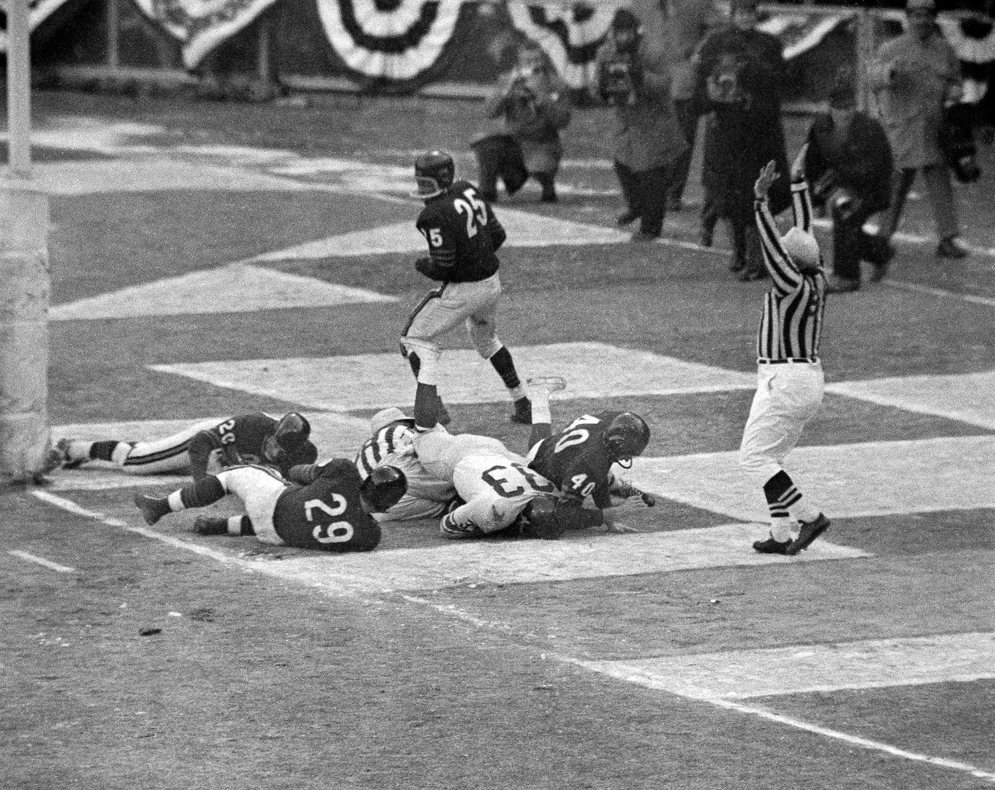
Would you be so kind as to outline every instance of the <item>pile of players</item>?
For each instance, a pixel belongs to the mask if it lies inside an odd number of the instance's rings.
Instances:
[[[150,442],[60,440],[65,469],[93,461],[113,462],[126,472],[142,474],[189,470],[194,480],[162,498],[139,493],[134,501],[150,525],[169,513],[208,506],[233,493],[242,503],[246,513],[229,517],[198,515],[193,528],[201,534],[254,535],[264,543],[336,552],[373,550],[381,541],[381,523],[441,517],[440,534],[453,540],[501,534],[555,540],[566,530],[604,525],[609,531],[632,531],[612,518],[607,508],[637,494],[648,504],[653,500],[612,474],[613,463],[625,467],[648,446],[651,431],[636,413],[612,411],[578,417],[559,433],[553,434],[548,395],[565,387],[563,379],[551,377],[529,380],[533,419],[528,455],[515,453],[497,439],[483,435],[451,433],[438,422],[441,401],[436,397],[417,421],[397,408],[384,409],[371,419],[371,435],[353,460],[339,458],[318,462],[318,450],[310,439],[310,423],[301,413],[290,413],[278,419],[261,413],[236,416],[219,423],[197,424],[178,434]]]

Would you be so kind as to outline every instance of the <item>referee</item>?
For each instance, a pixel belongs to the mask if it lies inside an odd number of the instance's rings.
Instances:
[[[780,177],[772,160],[764,167],[754,185],[755,217],[761,240],[763,258],[773,283],[765,298],[757,345],[758,384],[740,446],[740,464],[747,476],[762,486],[771,517],[770,536],[752,545],[760,553],[793,555],[805,549],[830,526],[830,521],[807,500],[784,469],[783,460],[796,445],[806,423],[817,413],[824,395],[824,375],[818,353],[824,315],[826,283],[819,247],[811,231],[812,209],[804,169],[807,146],[802,147],[791,168],[791,186],[794,226],[781,237],[766,200],[771,185]]]

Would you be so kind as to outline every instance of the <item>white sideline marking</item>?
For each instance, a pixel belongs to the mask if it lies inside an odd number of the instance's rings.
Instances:
[[[995,430],[995,371],[968,374],[933,376],[907,376],[838,383],[827,385],[826,391],[919,413],[933,414]]]
[[[217,314],[289,308],[329,306],[354,303],[397,302],[397,298],[365,289],[346,287],[314,278],[284,273],[261,267],[237,263],[130,287],[54,307],[48,313],[52,320],[85,320],[185,314]]]
[[[636,660],[588,662],[593,670],[694,699],[743,699],[781,695],[952,682],[967,682],[995,677],[995,633],[968,633],[899,638],[672,656]]]
[[[349,257],[378,254],[426,252],[426,241],[415,228],[414,221],[417,216],[417,207],[413,207],[411,219],[404,222],[333,236],[260,255],[249,260],[260,262],[338,257]],[[629,241],[630,235],[617,230],[563,219],[550,218],[524,211],[502,207],[494,211],[509,235],[505,247],[539,247],[561,245],[617,244]]]
[[[242,360],[149,366],[154,370],[180,375],[222,386],[334,411],[410,404],[413,400],[414,389],[409,368],[397,353],[309,358]],[[516,366],[524,379],[531,375],[563,375],[568,382],[568,389],[556,397],[570,398],[599,398],[632,395],[659,395],[755,388],[757,374],[731,371],[647,352],[591,342],[514,347]],[[449,403],[476,403],[507,399],[507,394],[491,365],[473,350],[445,350],[440,367],[445,377],[440,386],[441,396]]]
[[[22,559],[42,566],[61,573],[71,573],[75,572],[75,568],[63,565],[32,554],[28,552],[20,550],[9,550],[8,554],[18,557]]]
[[[817,541],[805,553],[794,558],[756,553],[749,546],[763,528],[749,524],[728,524],[715,527],[628,535],[571,536],[557,541],[515,541],[497,544],[484,541],[446,542],[431,548],[382,550],[369,555],[345,554],[330,562],[322,556],[286,558],[267,571],[273,575],[310,584],[332,580],[336,586],[366,593],[429,590],[470,583],[499,584],[537,583],[720,567],[765,565],[863,558],[873,556],[858,549]]]
[[[975,777],[995,782],[995,775],[984,771],[970,764],[903,750],[882,742],[874,741],[771,712],[759,707],[745,705],[731,700],[711,699],[707,703],[740,713],[754,716],[787,726],[901,758],[966,772]],[[68,511],[93,518],[111,526],[121,528],[167,544],[249,572],[272,574],[272,570],[279,569],[279,563],[266,564],[247,561],[195,544],[190,543],[141,527],[131,527],[127,523],[83,508],[69,500],[36,490],[32,493],[38,498]],[[402,596],[409,602],[430,608],[441,614],[458,619],[476,628],[508,631],[506,627],[471,615],[451,606],[444,606],[412,596]],[[355,596],[354,590],[341,588],[329,582],[312,582],[311,586],[321,594]],[[547,658],[593,671],[592,662],[553,653],[544,653]],[[620,678],[629,682],[635,682],[628,678]],[[809,551],[816,550],[817,543]]]
[[[995,507],[995,435],[976,436],[797,448],[788,457],[788,471],[808,500],[823,510],[829,518],[873,516]],[[689,505],[746,521],[766,521],[767,507],[760,488],[746,479],[740,470],[737,451],[658,458],[638,458],[632,468],[623,475],[639,488]]]
[[[240,167],[221,167],[201,162],[182,162],[159,155],[141,159],[90,161],[48,162],[35,163],[32,168],[34,186],[51,195],[68,196],[107,193],[200,190],[234,192],[275,191],[287,192],[322,191],[322,186],[256,173]]]

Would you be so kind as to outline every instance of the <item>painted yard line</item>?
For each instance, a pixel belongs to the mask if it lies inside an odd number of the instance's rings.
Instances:
[[[826,391],[915,412],[935,415],[995,430],[995,371],[965,374],[937,376],[906,376],[827,384]]]
[[[906,281],[887,279],[882,283],[900,289],[925,294],[942,298],[950,298],[974,304],[978,304],[990,307],[995,307],[995,299],[969,294],[957,293],[937,288],[930,287]],[[989,253],[995,257],[995,249]]]
[[[726,700],[709,700],[708,704],[766,719],[776,723],[885,753],[895,757],[921,762],[966,772],[978,778],[995,780],[995,776],[968,764],[907,751],[879,742],[873,741],[770,712],[760,708]],[[264,573],[271,571],[272,565],[248,562],[199,546],[175,539],[149,529],[130,527],[125,522],[83,509],[71,501],[39,491],[33,491],[36,497],[69,511],[94,518],[108,525],[125,529],[187,551],[191,551],[226,565],[233,565],[249,572]],[[406,600],[417,605],[427,606],[444,615],[455,618],[475,628],[499,630],[507,633],[510,629],[463,612],[454,606],[443,606],[412,596],[402,596]],[[542,657],[594,671],[584,660],[551,653],[543,653]],[[311,584],[321,594],[353,597],[349,591],[327,585]]]
[[[332,411],[410,404],[412,393],[410,373],[395,353],[312,358],[239,360],[150,366],[153,370],[181,375],[213,384]],[[522,377],[543,374],[562,375],[568,382],[568,389],[559,395],[575,399],[688,393],[756,388],[756,374],[726,370],[644,351],[617,347],[608,344],[587,342],[515,347],[516,364]],[[490,364],[471,349],[446,350],[441,363],[442,374],[448,375],[439,388],[446,401],[453,403],[475,403],[505,400],[507,396]]]
[[[122,289],[54,307],[49,312],[51,320],[88,320],[188,314],[214,314],[363,303],[395,303],[398,298],[364,289],[347,287],[304,276],[289,274],[246,264],[232,264]]]
[[[60,564],[21,550],[9,550],[8,554],[15,556],[19,558],[42,566],[61,573],[71,573],[75,572],[75,568]]]
[[[995,678],[995,633],[967,633],[898,638],[749,650],[736,650],[705,654],[677,655],[635,660],[590,662],[593,670],[616,676],[630,676],[637,682],[694,699],[741,699],[807,693],[981,680]]]
[[[865,558],[873,555],[857,549],[818,540],[809,550],[795,558],[758,554],[749,545],[766,528],[755,524],[727,524],[714,527],[627,535],[580,534],[556,541],[468,542],[447,542],[432,548],[382,550],[369,554],[347,554],[333,559],[317,556],[286,558],[266,571],[272,575],[309,584],[332,581],[336,587],[349,588],[366,593],[411,592],[468,584],[512,584],[543,583],[722,567],[736,567]]]
[[[995,507],[995,435],[972,436],[828,446],[805,446],[796,448],[789,457],[789,471],[808,500],[824,511],[830,519],[990,508]],[[742,521],[766,522],[768,510],[761,491],[741,473],[737,451],[717,453],[638,459],[624,477],[642,490]]]

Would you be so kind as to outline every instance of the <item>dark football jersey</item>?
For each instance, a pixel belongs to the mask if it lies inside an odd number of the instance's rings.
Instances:
[[[274,465],[264,457],[264,442],[274,431],[280,420],[261,412],[231,417],[212,428],[202,431],[191,439],[188,449],[193,478],[199,479],[205,474],[210,456],[212,451],[220,449],[223,453],[225,465],[242,464]],[[308,440],[304,445],[292,454],[287,454],[277,468],[285,476],[292,465],[313,462],[317,456],[317,448]]]
[[[443,195],[428,202],[417,219],[416,226],[427,242],[431,258],[440,274],[438,278],[446,282],[471,282],[486,279],[498,271],[499,262],[495,253],[505,239],[505,232],[488,205],[469,181],[457,181]]]
[[[362,507],[360,496],[360,477],[355,465],[347,459],[334,459],[314,468],[315,479],[303,486],[291,485],[277,500],[273,518],[274,528],[284,542],[293,547],[334,552],[373,550],[380,543],[381,533],[379,525]]]
[[[613,418],[623,412],[607,411],[594,416],[586,415],[577,418],[562,432],[546,439],[541,442],[529,466],[559,487],[562,492],[580,497],[591,496],[596,507],[603,508],[610,506],[609,488],[612,480],[611,469],[613,462],[607,451],[603,438],[604,432]]]

